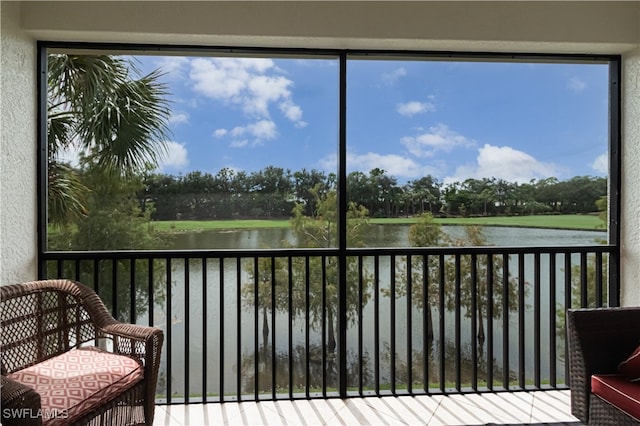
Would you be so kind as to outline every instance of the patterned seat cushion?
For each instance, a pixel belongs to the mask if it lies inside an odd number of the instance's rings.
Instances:
[[[41,397],[43,424],[50,425],[59,425],[70,424],[79,419],[83,414],[100,406],[104,401],[108,401],[127,390],[143,379],[143,369],[141,364],[132,358],[103,351],[96,348],[78,348],[32,366],[12,373],[8,377],[34,389]]]

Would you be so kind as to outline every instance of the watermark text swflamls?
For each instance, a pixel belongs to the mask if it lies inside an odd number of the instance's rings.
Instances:
[[[35,419],[39,418],[43,419],[64,418],[68,418],[68,410],[64,409],[51,409],[15,408],[4,408],[2,411],[2,419]]]

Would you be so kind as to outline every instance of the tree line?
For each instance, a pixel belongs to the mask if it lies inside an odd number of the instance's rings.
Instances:
[[[603,177],[579,176],[563,181],[553,177],[522,183],[512,182],[496,178],[468,179],[446,184],[429,175],[400,184],[396,178],[381,168],[375,168],[366,173],[356,170],[347,175],[347,200],[368,209],[370,218],[412,216],[429,213],[436,217],[556,214],[581,214],[597,212],[596,201],[607,195],[607,179]],[[295,205],[301,205],[305,216],[312,216],[316,210],[317,194],[324,194],[337,190],[337,175],[313,169],[292,170],[273,166],[268,166],[258,171],[249,173],[224,167],[215,174],[194,171],[183,175],[148,173],[143,176],[143,189],[136,194],[143,211],[150,211],[152,220],[204,220],[242,218],[290,218]]]
[[[134,64],[119,57],[54,54],[48,56],[47,118],[48,222],[58,226],[69,225],[87,218],[90,209],[102,204],[92,202],[104,191],[112,194],[114,186],[122,186],[135,192],[133,199],[143,215],[155,220],[172,220],[179,219],[202,220],[240,218],[291,218],[294,206],[301,205],[304,216],[313,216],[317,208],[314,191],[321,195],[337,190],[337,174],[311,169],[292,170],[271,165],[252,173],[224,168],[214,175],[198,171],[176,176],[151,172],[166,149],[170,111],[166,86],[160,82],[158,70],[142,76]],[[596,201],[607,194],[606,177],[577,176],[563,182],[553,177],[519,184],[496,178],[471,179],[446,184],[429,175],[403,183],[383,169],[375,168],[368,172],[354,171],[347,175],[347,196],[350,202],[367,209],[370,217],[414,216],[429,213],[434,216],[523,215],[553,213],[573,214],[597,212]],[[73,145],[82,152],[79,165],[75,167],[61,160],[58,155]],[[105,181],[117,182],[109,188],[98,189],[92,186],[101,178]]]

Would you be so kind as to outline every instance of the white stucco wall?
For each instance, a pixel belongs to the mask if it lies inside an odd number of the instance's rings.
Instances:
[[[628,306],[640,306],[640,192],[639,188],[640,178],[640,48],[626,53],[623,58],[623,116],[622,135],[623,139],[622,158],[622,168],[621,243],[621,304]]]
[[[35,42],[19,28],[20,16],[20,3],[1,1],[0,6],[1,21],[0,26],[1,37],[0,42],[0,139],[0,285],[35,279],[37,271],[36,266],[37,247],[36,238],[36,88],[36,68]]]

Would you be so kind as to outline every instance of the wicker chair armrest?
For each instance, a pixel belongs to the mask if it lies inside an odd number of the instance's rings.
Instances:
[[[147,340],[152,339],[155,334],[163,332],[159,328],[134,324],[120,323],[122,322],[116,322],[100,328],[105,333],[125,339],[131,339],[142,342],[146,342]]]
[[[154,327],[116,322],[101,328],[102,332],[114,338],[114,351],[118,353],[133,356],[145,362],[145,365],[149,364],[154,365],[160,361],[156,359],[159,354],[163,339],[163,333],[161,329]]]
[[[41,409],[41,402],[40,395],[32,388],[11,379],[5,376],[0,376],[0,381],[1,389],[0,393],[1,397],[1,423],[6,426],[17,425],[42,425],[42,418],[37,415]]]
[[[635,308],[608,308],[576,309],[567,311],[567,329],[569,364],[569,377],[570,381],[572,414],[584,422],[588,423],[589,405],[589,399],[591,391],[591,375],[596,374],[605,374],[616,373],[618,364],[628,357],[640,343],[640,307]]]
[[[110,334],[114,337],[114,348],[117,353],[133,356],[142,361],[144,366],[145,386],[145,408],[148,418],[153,418],[155,409],[155,402],[156,390],[159,372],[161,353],[164,338],[164,334],[162,330],[158,328],[132,324],[118,323],[114,323],[103,328],[103,332]]]

